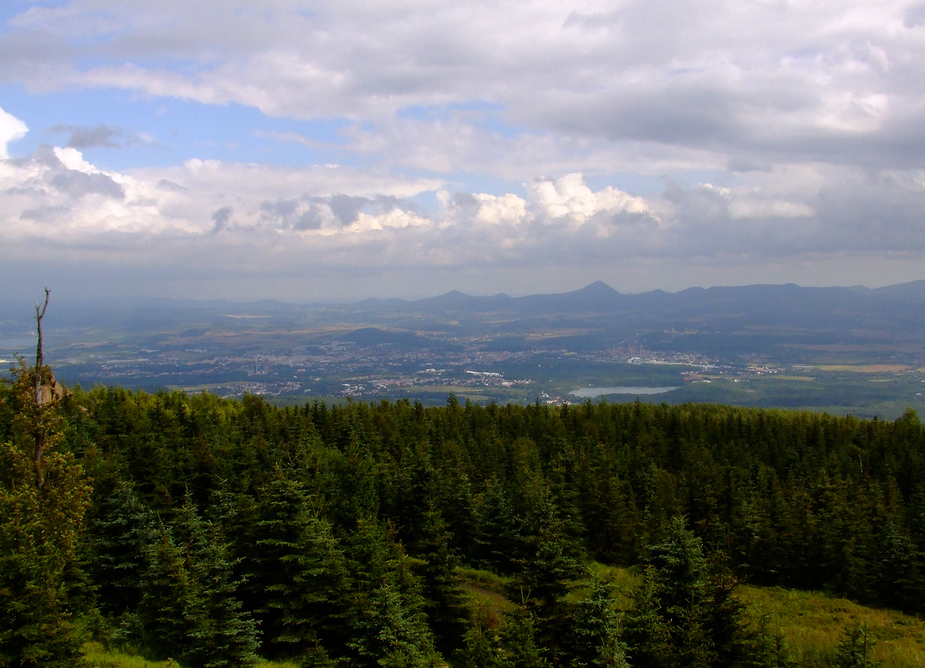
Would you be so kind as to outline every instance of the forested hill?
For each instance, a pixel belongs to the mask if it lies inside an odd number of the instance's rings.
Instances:
[[[925,613],[925,429],[912,411],[895,422],[707,405],[586,404],[578,407],[460,405],[452,396],[445,407],[427,408],[407,401],[275,409],[254,395],[237,402],[204,395],[134,393],[117,388],[77,389],[44,405],[35,405],[31,370],[21,369],[0,390],[0,665],[76,665],[77,630],[115,646],[131,647],[150,657],[179,659],[184,666],[248,665],[257,656],[296,660],[307,666],[427,666],[444,659],[454,666],[782,665],[759,630],[746,628],[733,592],[735,579],[838,593],[862,602]],[[603,583],[579,601],[566,595],[587,562],[648,566],[633,608],[618,625]],[[513,610],[500,623],[472,610],[458,580],[459,565],[510,575]]]

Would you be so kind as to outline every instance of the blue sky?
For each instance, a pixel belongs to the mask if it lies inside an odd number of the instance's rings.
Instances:
[[[565,291],[602,279],[623,292],[750,283],[880,285],[925,278],[925,4],[899,2],[610,0],[531,3],[375,2],[276,0],[136,3],[105,0],[8,1],[0,10],[0,297],[39,295],[45,283],[62,296],[160,296],[307,301],[426,296],[454,289],[483,294]]]

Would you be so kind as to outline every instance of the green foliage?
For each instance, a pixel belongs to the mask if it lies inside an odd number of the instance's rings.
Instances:
[[[196,583],[198,591],[191,614],[194,619],[194,626],[182,655],[187,665],[205,668],[221,668],[233,666],[250,666],[256,662],[256,650],[258,645],[256,624],[237,596],[241,582],[234,577],[233,568],[236,564],[232,558],[219,527],[198,517],[189,499],[181,511],[178,526],[184,535],[189,573]]]
[[[588,596],[575,605],[570,625],[572,642],[571,651],[575,668],[629,668],[626,656],[626,647],[621,638],[620,615],[611,596],[611,585],[599,578],[592,576],[591,583],[591,590]]]
[[[138,499],[131,485],[124,481],[118,481],[108,494],[98,499],[90,519],[89,536],[91,543],[90,569],[96,584],[98,604],[102,613],[114,619],[136,611],[139,607],[143,592],[142,580],[147,566],[146,549],[154,534],[156,523],[154,516]],[[97,487],[96,492],[99,496],[101,490]]]
[[[434,664],[435,658],[432,646],[432,636],[426,625],[424,616],[407,603],[399,590],[387,584],[383,584],[368,596],[368,608],[360,615],[356,625],[354,638],[349,644],[359,657],[358,665],[376,665],[385,668],[424,668]]]
[[[748,630],[744,616],[745,606],[733,594],[734,583],[704,557],[700,540],[685,528],[683,518],[675,518],[670,523],[665,541],[651,548],[651,555],[627,622],[627,640],[634,665],[641,668],[724,667],[751,665],[755,652],[754,634]]]
[[[9,435],[0,444],[0,666],[73,666],[79,664],[79,644],[71,618],[69,591],[75,581],[76,558],[84,514],[89,502],[91,487],[64,441],[64,423],[58,412],[58,399],[42,405],[35,403],[31,371],[21,365],[15,372],[12,382],[3,384],[0,404],[10,420],[0,432]],[[51,373],[44,368],[38,371],[47,376]]]
[[[87,628],[114,647],[140,646],[152,657],[174,657],[189,665],[245,665],[253,660],[259,628],[261,654],[307,665],[367,666],[433,661],[437,651],[469,665],[623,665],[747,666],[787,665],[786,645],[759,623],[749,627],[734,585],[738,576],[760,584],[814,589],[925,613],[925,427],[911,415],[892,422],[703,405],[590,404],[574,407],[459,405],[431,408],[409,402],[275,408],[254,396],[239,402],[167,392],[149,394],[108,387],[76,392],[37,410],[25,372],[0,387],[0,540],[1,652],[24,657],[31,647],[59,647],[46,656],[66,656],[76,645],[72,620],[87,610]],[[588,554],[610,564],[644,568],[634,605],[621,624],[603,583],[582,599],[573,587]],[[457,574],[473,568],[491,568],[493,587],[516,603],[501,619],[467,613]],[[40,469],[34,463],[37,438],[45,445]]]
[[[350,623],[350,638],[347,643],[354,666],[430,666],[436,659],[433,634],[428,627],[421,581],[413,572],[412,563],[392,533],[370,520],[362,520],[350,541],[348,556],[353,576],[347,599]]]
[[[429,626],[434,634],[437,647],[443,654],[449,655],[461,646],[469,611],[465,604],[460,579],[456,573],[457,559],[450,547],[451,536],[433,497],[429,497],[418,523],[418,537],[413,547],[416,558],[422,562],[417,571],[421,578],[425,612]]]
[[[868,637],[867,629],[862,626],[846,627],[844,637],[840,643],[834,661],[835,668],[874,668],[881,664],[870,656],[875,642]]]
[[[147,656],[156,660],[162,660],[172,656],[179,657],[187,654],[197,628],[196,609],[200,602],[198,584],[190,573],[183,549],[177,545],[172,533],[168,527],[161,522],[153,533],[151,542],[145,546],[146,568],[142,576],[142,596],[138,609],[136,634]]]
[[[538,644],[537,639],[535,616],[530,607],[524,604],[520,604],[511,612],[507,614],[500,631],[499,648],[501,657],[500,664],[506,668],[543,668],[549,665],[545,655],[544,647]]]
[[[252,535],[253,548],[250,553],[250,577],[247,588],[263,634],[265,651],[270,657],[297,657],[307,653],[319,654],[318,645],[335,643],[336,625],[342,616],[342,602],[339,598],[345,585],[345,567],[342,554],[327,522],[315,516],[300,485],[280,473],[266,488],[257,510],[257,522]]]
[[[470,625],[464,636],[462,649],[457,653],[459,664],[464,668],[496,668],[502,665],[502,658],[498,635],[492,627],[486,612],[479,601],[478,607],[473,611],[472,620]]]

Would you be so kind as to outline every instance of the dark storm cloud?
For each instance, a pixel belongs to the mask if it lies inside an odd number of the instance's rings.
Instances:
[[[110,176],[100,173],[85,173],[77,170],[65,169],[51,176],[50,182],[57,190],[75,199],[94,194],[121,200],[125,195],[124,188],[113,180]]]
[[[341,194],[332,196],[329,203],[332,213],[335,215],[342,225],[348,225],[356,221],[360,213],[366,205],[371,201],[366,198],[344,195]]]
[[[213,224],[212,232],[217,233],[224,229],[228,224],[231,219],[234,210],[229,206],[225,206],[214,211],[211,217]]]
[[[111,127],[105,124],[101,124],[95,127],[64,125],[58,125],[49,129],[49,133],[69,133],[67,146],[81,150],[88,148],[121,148],[124,144],[122,140],[127,138],[131,139],[129,134],[122,128],[118,126]]]
[[[302,231],[309,230],[318,230],[323,226],[324,220],[322,213],[317,206],[310,206],[304,211],[294,220],[292,225],[293,229]]]
[[[299,230],[316,230],[322,228],[325,218],[325,213],[320,206],[320,198],[306,198],[271,201],[267,200],[260,203],[259,208],[261,219],[268,222],[276,228]]]
[[[61,206],[47,206],[35,209],[25,210],[20,214],[20,219],[25,220],[29,220],[42,223],[45,222],[52,222],[64,214],[68,213],[68,208]]]

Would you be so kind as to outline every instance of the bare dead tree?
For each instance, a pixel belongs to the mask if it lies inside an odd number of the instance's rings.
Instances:
[[[33,376],[34,388],[34,397],[37,414],[37,428],[35,434],[35,452],[34,456],[36,469],[37,483],[40,490],[44,487],[43,455],[46,438],[43,410],[44,401],[42,384],[44,363],[42,333],[41,326],[48,304],[50,291],[46,286],[44,303],[42,306],[36,305],[37,338],[36,363]]]
[[[37,304],[35,307],[36,311],[37,333],[37,343],[36,360],[34,376],[34,383],[35,401],[38,406],[43,405],[42,389],[42,368],[44,364],[43,355],[42,323],[48,304],[50,291],[46,286],[44,303],[41,307]]]

